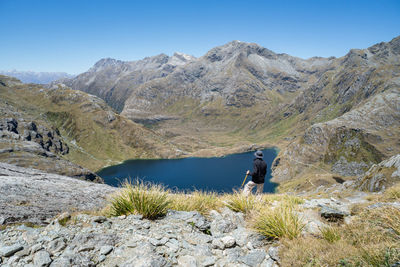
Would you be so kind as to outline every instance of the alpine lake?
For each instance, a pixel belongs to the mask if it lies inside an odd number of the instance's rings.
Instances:
[[[202,158],[162,159],[141,160],[143,159],[128,160],[120,164],[107,167],[99,171],[97,174],[104,179],[105,183],[112,186],[120,186],[126,179],[131,180],[139,179],[144,181],[163,185],[170,189],[182,191],[192,191],[197,190],[208,191],[212,191],[220,193],[226,192],[227,193],[240,189],[242,183],[248,170],[252,171],[253,167],[254,151],[244,153],[227,155],[222,157]],[[273,193],[277,185],[271,182],[271,166],[273,161],[277,155],[277,150],[272,148],[262,150],[268,168],[264,186],[264,192]],[[251,176],[247,176],[246,183],[251,180]]]

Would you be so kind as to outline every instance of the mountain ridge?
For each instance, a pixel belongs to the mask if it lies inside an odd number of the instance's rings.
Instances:
[[[96,95],[106,100],[107,103],[117,111],[122,111],[124,100],[129,93],[128,84],[139,84],[146,81],[165,76],[178,66],[193,59],[195,57],[181,53],[175,53],[172,57],[165,54],[161,54],[150,57],[146,57],[140,60],[132,61],[125,61],[109,58],[103,58],[96,62],[88,71],[81,74],[72,79],[65,79],[52,83],[52,85],[56,84],[60,82],[74,89],[84,88],[83,91]]]
[[[113,112],[111,108],[100,98],[83,92],[60,86],[49,88],[33,84],[24,84],[14,78],[0,75],[0,161],[24,167],[31,167],[53,173],[91,180],[102,180],[92,172],[105,166],[133,158],[152,158],[177,156],[180,152],[172,145],[155,133]]]
[[[352,49],[345,55],[339,58],[331,57],[327,58],[317,57],[306,59],[297,58],[283,53],[279,54],[253,43],[235,41],[213,48],[199,58],[189,60],[163,73],[164,68],[153,69],[147,79],[135,79],[135,83],[129,82],[119,68],[114,69],[115,80],[114,87],[105,89],[109,93],[118,88],[118,110],[122,115],[155,131],[183,150],[187,154],[200,154],[204,151],[223,148],[254,144],[275,145],[281,149],[281,156],[291,147],[290,142],[298,142],[310,126],[332,120],[368,102],[370,98],[397,87],[396,79],[400,76],[400,67],[398,63],[400,59],[400,37],[396,37],[389,42],[382,42],[365,49]],[[113,105],[113,97],[104,97],[104,87],[83,87],[74,89],[89,90],[101,97],[108,103]],[[325,171],[332,172],[331,165],[346,167],[330,160]],[[364,170],[375,162],[350,163],[354,165],[365,164]],[[377,149],[375,153],[383,153],[384,157],[392,155]],[[87,83],[94,77],[82,77]],[[99,78],[103,72],[100,70],[95,79]],[[376,144],[360,142],[367,146]],[[358,151],[363,154],[366,148]],[[277,172],[283,165],[276,167]],[[289,180],[301,174],[297,173]],[[124,77],[126,83],[120,81]],[[331,137],[337,136],[335,132]]]
[[[53,82],[57,80],[68,78],[72,78],[76,75],[72,75],[64,72],[40,72],[30,71],[4,70],[0,70],[0,74],[3,75],[10,76],[18,79],[25,83],[29,83],[46,84]]]

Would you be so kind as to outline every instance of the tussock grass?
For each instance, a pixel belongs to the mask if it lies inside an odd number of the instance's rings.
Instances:
[[[244,213],[246,219],[254,230],[270,239],[279,239],[281,243],[280,255],[282,266],[390,266],[400,260],[400,210],[389,206],[373,209],[366,208],[370,203],[361,204],[352,210],[353,217],[350,224],[339,226],[334,225],[320,228],[320,236],[302,235],[302,231],[305,225],[297,213],[298,205],[304,203],[303,199],[295,196],[283,194],[267,194],[260,197],[252,195],[245,197],[239,192],[221,195],[211,192],[196,191],[191,193],[171,192],[162,186],[144,183],[136,180],[132,183],[125,182],[122,189],[111,197],[110,204],[107,208],[109,214],[118,215],[133,213],[142,214],[145,218],[154,219],[165,214],[168,209],[191,211],[195,210],[205,215],[211,210],[218,210],[225,206],[235,211]],[[386,192],[381,198],[397,199],[398,188]]]
[[[151,219],[155,219],[158,217],[165,215],[170,204],[169,193],[163,186],[144,182],[139,180],[132,181],[134,182],[125,181],[121,190],[111,197],[110,204],[110,216],[117,216],[135,213],[141,214],[144,218]]]
[[[236,212],[241,212],[247,214],[249,218],[252,218],[267,206],[275,201],[280,202],[282,206],[292,208],[305,201],[301,198],[284,194],[280,195],[269,194],[259,197],[251,194],[246,197],[240,192],[235,192],[231,194],[220,195],[215,192],[200,191],[188,192],[172,192],[161,185],[146,183],[140,180],[128,181],[126,180],[122,185],[121,189],[110,197],[108,205],[102,211],[103,215],[116,216],[131,214],[142,214],[145,218],[152,219],[162,216],[170,209],[184,211],[197,211],[204,215],[208,215],[211,210],[218,210],[225,206]]]
[[[368,213],[366,217],[374,226],[380,228],[385,231],[388,231],[390,235],[395,234],[400,240],[400,210],[396,208],[392,207],[388,206],[390,207],[386,207],[379,209],[375,209]]]
[[[305,225],[304,225],[299,217],[296,213],[293,208],[287,205],[283,205],[274,209],[270,208],[262,209],[254,218],[252,224],[254,229],[261,234],[271,239],[277,239],[284,238],[293,239],[299,236],[301,232]]]
[[[302,237],[295,239],[284,239],[282,242],[282,248],[281,252],[282,266],[390,266],[399,261],[400,261],[400,236],[398,231],[400,226],[400,210],[390,207],[384,207],[371,210],[365,209],[359,213],[351,223],[342,227],[333,227],[327,230],[323,238],[318,238],[310,236]],[[341,238],[332,242],[338,234]]]
[[[340,240],[341,238],[340,229],[336,228],[338,227],[328,226],[326,226],[319,229],[323,238],[330,243],[333,243]]]
[[[285,194],[266,194],[262,196],[263,201],[264,201],[268,203],[272,203],[275,201],[281,202],[282,205],[291,206],[289,207],[294,207],[300,204],[302,204],[304,203],[304,199],[301,198],[296,196]]]
[[[257,202],[257,201],[256,197],[252,194],[246,197],[245,195],[240,192],[235,191],[233,194],[229,194],[225,195],[225,205],[230,209],[236,212],[241,212],[245,214],[255,209]]]
[[[354,247],[341,240],[334,243],[330,243],[323,239],[319,239],[311,236],[306,236],[306,237],[289,240],[284,238],[281,242],[282,245],[280,250],[281,266],[289,266],[298,267],[309,266],[307,267],[316,266],[353,266],[351,265],[339,265],[338,262],[348,256],[356,254],[356,251]]]
[[[65,217],[59,220],[58,219],[58,223],[62,226],[66,226],[69,221],[71,220],[71,216],[67,216],[69,217]]]
[[[385,191],[384,196],[384,200],[393,201],[395,201],[400,200],[400,183],[397,184],[391,187],[387,190]]]
[[[217,193],[213,192],[195,191],[189,194],[182,193],[178,193],[170,195],[171,201],[168,206],[170,209],[184,211],[197,211],[206,216],[210,210],[218,210],[222,205],[220,198]]]

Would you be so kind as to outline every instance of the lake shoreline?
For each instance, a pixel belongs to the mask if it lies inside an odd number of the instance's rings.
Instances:
[[[198,190],[230,193],[234,190],[239,190],[247,170],[251,171],[254,157],[254,150],[241,153],[237,153],[215,157],[191,157],[168,159],[135,159],[127,160],[120,164],[111,166],[103,169],[97,173],[103,179],[106,184],[118,187],[126,179],[137,179],[153,183],[165,185],[168,189],[175,189],[178,191],[194,191]],[[271,181],[272,177],[271,170],[272,163],[280,151],[276,148],[261,149],[264,153],[264,158],[267,163],[268,168],[264,186],[265,188],[264,192],[275,193],[278,184]],[[252,180],[249,175],[247,181]]]
[[[276,151],[277,156],[280,150],[280,145],[274,146],[268,143],[263,144],[256,144],[236,146],[232,148],[222,147],[202,149],[196,152],[184,154],[180,155],[182,156],[172,157],[146,158],[136,158],[128,159],[110,164],[106,165],[95,171],[96,174],[107,168],[118,165],[123,164],[129,161],[136,160],[176,160],[188,158],[218,158],[225,157],[231,155],[240,154],[259,150],[272,149]]]

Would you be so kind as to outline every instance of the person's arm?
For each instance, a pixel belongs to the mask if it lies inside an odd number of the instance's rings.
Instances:
[[[251,176],[252,176],[257,173],[257,166],[254,162],[253,167],[253,172],[250,172],[248,169],[247,174]]]

